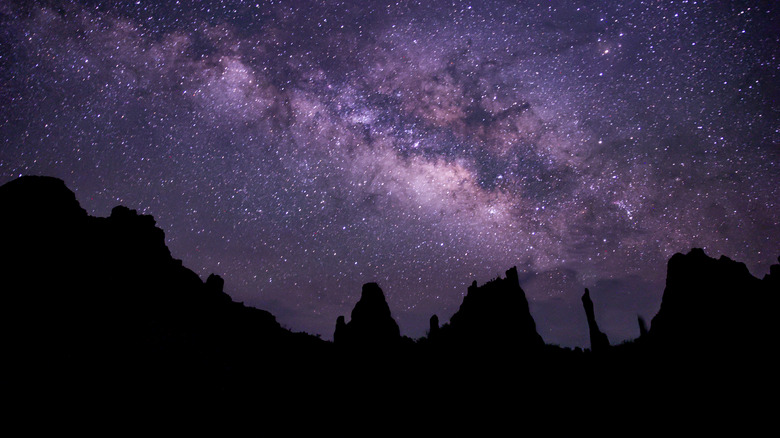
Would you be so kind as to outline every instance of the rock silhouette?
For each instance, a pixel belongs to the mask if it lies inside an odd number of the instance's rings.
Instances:
[[[505,400],[498,394],[524,394],[525,400],[555,396],[571,400],[584,393],[584,403],[595,404],[597,394],[634,399],[637,392],[671,394],[675,388],[697,388],[704,396],[765,385],[772,373],[772,356],[777,345],[776,315],[780,293],[780,265],[773,265],[763,280],[752,276],[744,265],[726,257],[710,258],[700,248],[670,258],[661,308],[646,329],[640,317],[640,338],[609,348],[610,354],[602,355],[543,344],[514,266],[504,277],[470,287],[458,311],[442,327],[434,314],[427,337],[415,341],[402,337],[379,284],[366,283],[348,321],[338,317],[333,343],[282,328],[271,313],[235,302],[224,290],[226,281],[214,273],[204,281],[172,256],[153,218],[119,205],[107,218],[90,217],[79,205],[73,193],[57,178],[28,176],[0,186],[0,280],[0,343],[3,353],[2,387],[7,394],[47,397],[53,394],[87,394],[95,400],[123,400],[135,397],[183,400],[258,399],[278,408],[288,405],[279,401],[321,396],[322,406],[331,403],[331,394],[338,394],[335,410],[373,406],[369,401],[387,406],[390,392],[425,401],[422,411],[436,406],[452,410],[468,400]],[[582,299],[589,325],[592,350],[598,352],[610,346],[606,335],[598,329],[588,289]],[[385,352],[379,361],[364,362],[366,351]],[[441,406],[428,401],[441,394]]]
[[[293,333],[282,328],[270,313],[234,302],[223,292],[224,280],[213,274],[204,282],[172,256],[165,244],[163,231],[156,227],[154,218],[120,206],[113,209],[109,218],[89,217],[62,181],[54,178],[32,176],[19,178],[0,187],[0,231],[2,235],[0,337],[12,375],[35,375],[34,385],[60,391],[78,383],[80,392],[102,391],[108,378],[116,391],[168,393],[216,393],[232,386],[228,372],[260,366],[266,371],[288,369],[295,357],[320,351],[325,342],[314,336]],[[123,379],[109,379],[120,374]]]
[[[438,336],[440,328],[439,324],[439,320],[437,315],[432,315],[429,321],[429,325],[428,338],[431,339],[435,338]]]
[[[646,323],[644,319],[640,316],[637,317],[638,327],[639,325],[640,338],[646,336],[646,335],[648,331]]]
[[[647,338],[657,348],[686,356],[725,352],[731,355],[761,351],[765,346],[777,343],[776,315],[779,289],[775,280],[778,265],[772,265],[769,275],[760,280],[750,274],[745,265],[722,256],[718,259],[708,257],[702,249],[694,248],[687,254],[674,254],[668,263],[667,279],[660,310],[652,319]]]
[[[594,312],[593,303],[590,297],[589,291],[586,287],[582,300],[586,315],[589,329],[591,348],[593,352],[602,352],[609,348],[609,341],[607,335],[600,331],[596,322]]]
[[[521,351],[530,351],[539,349],[544,343],[536,328],[525,294],[520,286],[516,266],[506,271],[506,278],[497,278],[481,286],[477,286],[476,281],[472,283],[458,311],[451,317],[450,322],[440,328],[438,336],[441,342],[448,346],[457,345],[463,348],[473,348],[510,351],[514,353]]]
[[[337,345],[342,345],[352,348],[384,348],[398,344],[401,338],[399,327],[393,318],[383,292],[377,283],[368,283],[363,285],[361,297],[351,312],[351,321],[345,324],[343,315],[338,317],[334,341]]]

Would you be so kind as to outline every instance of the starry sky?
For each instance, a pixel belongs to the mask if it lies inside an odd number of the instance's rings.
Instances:
[[[0,1],[0,184],[29,173],[62,177],[89,214],[106,217],[118,203],[154,216],[174,257],[204,278],[213,271],[225,279],[225,290],[236,300],[272,312],[283,326],[332,339],[337,315],[349,315],[365,282],[379,282],[403,335],[423,337],[434,313],[445,323],[457,309],[473,279],[482,284],[515,265],[543,340],[565,346],[589,346],[587,324],[579,297],[589,287],[600,327],[614,343],[638,336],[637,314],[648,320],[659,310],[669,256],[696,247],[746,263],[754,276],[763,277],[780,254],[780,120],[778,4],[772,1],[427,1],[423,2],[327,1],[4,1]]]

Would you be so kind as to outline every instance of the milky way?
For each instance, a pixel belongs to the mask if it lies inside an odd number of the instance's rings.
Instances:
[[[379,282],[404,335],[423,336],[431,314],[448,321],[473,279],[483,284],[516,264],[541,336],[550,344],[588,346],[587,327],[579,298],[589,286],[600,325],[614,343],[638,336],[637,314],[649,319],[658,311],[669,256],[697,247],[744,262],[760,278],[780,254],[780,120],[778,8],[774,2],[662,1],[580,2],[371,2],[367,1],[161,2],[142,0],[116,6],[91,1],[0,4],[0,184],[26,173],[62,177],[89,213],[106,217],[117,203],[154,216],[173,255],[204,278],[213,271],[226,279],[226,290],[235,300],[271,311],[285,327],[331,338],[337,315],[349,315],[364,282]]]

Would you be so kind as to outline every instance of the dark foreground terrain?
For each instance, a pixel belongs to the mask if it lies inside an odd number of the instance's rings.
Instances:
[[[334,342],[283,329],[270,313],[234,302],[223,290],[223,279],[213,274],[204,282],[171,255],[153,218],[119,206],[106,219],[88,216],[62,181],[47,177],[22,177],[0,187],[0,229],[2,245],[0,268],[0,341],[3,354],[2,389],[5,399],[24,412],[111,410],[120,404],[124,413],[146,406],[253,406],[257,421],[324,416],[349,422],[357,416],[380,419],[390,425],[404,417],[452,424],[475,418],[517,422],[578,412],[591,427],[612,418],[637,418],[646,424],[703,411],[702,421],[717,421],[722,412],[748,412],[752,423],[776,412],[777,366],[777,318],[780,264],[761,280],[752,276],[744,265],[725,257],[711,258],[698,248],[672,257],[668,264],[667,283],[661,307],[648,327],[640,320],[640,338],[614,346],[599,329],[589,293],[584,291],[583,308],[588,320],[592,347],[586,350],[546,345],[538,334],[515,268],[485,285],[472,284],[458,312],[445,324],[432,315],[429,335],[416,341],[402,336],[378,284],[366,284],[349,318],[334,320]],[[550,431],[562,425],[549,423]]]

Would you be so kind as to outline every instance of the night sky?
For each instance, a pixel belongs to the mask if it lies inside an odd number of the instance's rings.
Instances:
[[[614,343],[638,336],[637,314],[648,320],[659,310],[669,256],[696,247],[746,263],[752,274],[762,278],[780,254],[780,37],[777,1],[434,1],[416,2],[326,1],[239,1],[19,2],[0,1],[0,184],[29,173],[62,177],[89,214],[106,217],[118,203],[154,216],[174,257],[204,278],[213,271],[225,278],[225,290],[237,301],[272,312],[284,327],[332,338],[337,315],[349,315],[365,282],[378,281],[405,336],[423,337],[433,313],[444,323],[457,310],[470,282],[484,283],[516,265],[543,340],[565,346],[589,346],[588,331],[580,296],[589,287],[600,327]]]

